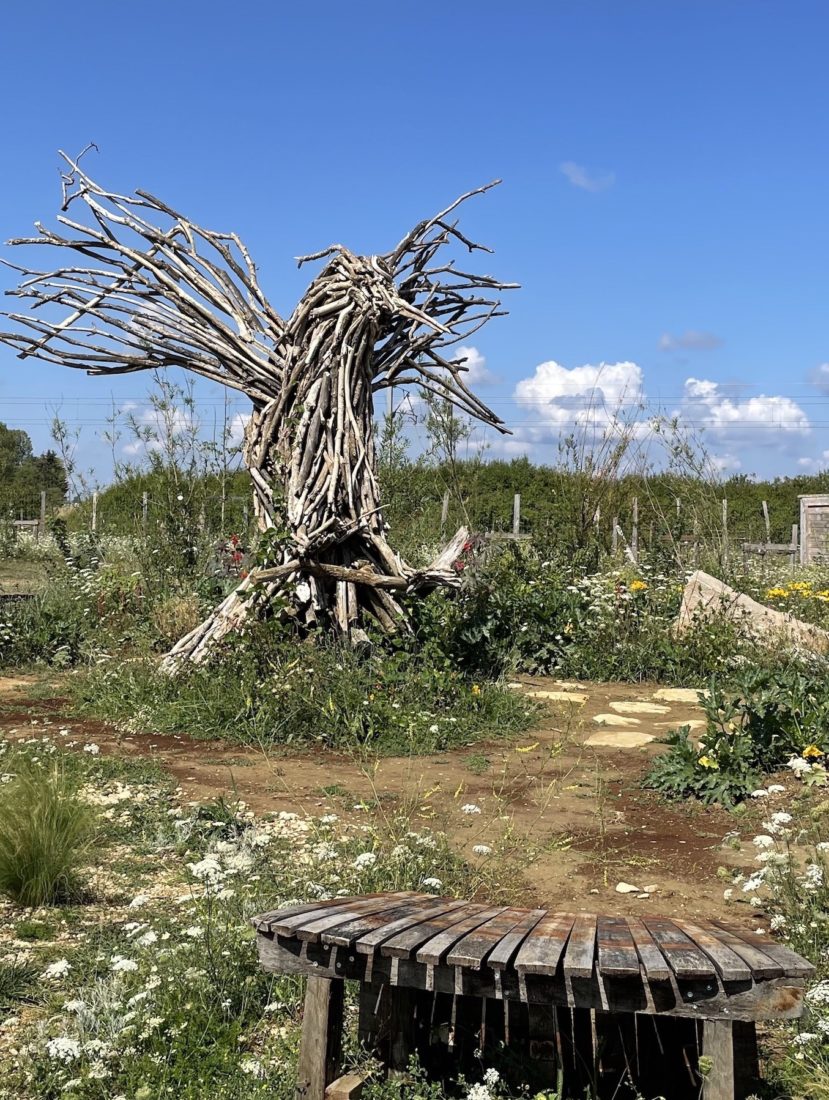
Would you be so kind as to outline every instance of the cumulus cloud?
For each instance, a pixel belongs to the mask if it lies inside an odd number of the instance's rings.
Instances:
[[[741,399],[730,396],[719,383],[710,380],[690,378],[685,383],[681,415],[690,419],[712,436],[734,440],[761,439],[767,440],[769,436],[803,436],[810,432],[811,426],[807,415],[798,404],[788,397],[762,394]]]
[[[537,366],[533,375],[518,382],[513,393],[517,405],[532,413],[532,419],[527,426],[530,436],[541,439],[577,428],[600,432],[619,420],[621,411],[637,406],[641,398],[643,379],[641,368],[632,362],[589,364],[569,369],[551,359]]]
[[[807,472],[817,472],[829,469],[829,449],[822,451],[821,455],[816,458],[803,456],[798,459],[798,466],[803,470]]]
[[[235,447],[240,446],[244,439],[244,432],[250,419],[250,414],[238,413],[232,418],[228,426],[228,440],[231,445]]]
[[[659,350],[666,352],[681,350],[712,350],[722,346],[723,342],[721,338],[711,332],[696,330],[688,330],[679,336],[668,333],[663,333],[659,341]]]
[[[609,189],[615,183],[615,174],[611,172],[601,176],[590,175],[585,167],[571,161],[565,161],[560,166],[560,171],[574,187],[594,193]]]
[[[465,380],[469,385],[495,383],[500,380],[487,368],[485,356],[475,347],[461,345],[456,350],[453,359],[466,359],[463,365],[466,369]]]

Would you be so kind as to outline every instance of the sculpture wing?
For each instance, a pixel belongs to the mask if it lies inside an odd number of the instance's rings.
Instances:
[[[12,245],[45,245],[70,251],[69,265],[44,272],[3,262],[23,274],[19,286],[7,293],[30,302],[30,313],[0,312],[17,325],[17,331],[0,332],[0,341],[14,347],[22,359],[30,356],[99,374],[113,374],[178,365],[264,401],[277,395],[282,377],[277,347],[285,329],[281,318],[274,312],[258,285],[255,266],[237,235],[203,229],[146,191],[124,196],[105,191],[84,173],[76,160],[61,153],[69,168],[63,177],[63,206],[57,220],[69,236],[36,223],[37,237],[11,240]],[[71,219],[66,212],[81,205],[83,221]]]

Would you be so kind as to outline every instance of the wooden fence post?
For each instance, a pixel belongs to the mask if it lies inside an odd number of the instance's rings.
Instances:
[[[766,538],[766,542],[770,543],[771,540],[770,535],[770,520],[768,506],[767,502],[763,499],[762,504],[762,508],[764,520]]]
[[[98,497],[97,491],[94,491],[92,497],[92,509],[91,528],[92,532],[97,532],[97,519]]]
[[[444,494],[442,503],[440,523],[440,529],[441,537],[443,537],[446,523],[448,518],[449,503],[450,497],[449,490],[447,489]]]
[[[512,530],[513,536],[518,536],[520,533],[520,523],[521,497],[520,493],[514,493],[513,507]]]
[[[45,536],[46,530],[46,491],[42,490],[40,494],[40,514],[37,538]]]

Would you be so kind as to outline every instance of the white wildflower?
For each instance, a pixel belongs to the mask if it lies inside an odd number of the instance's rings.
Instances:
[[[70,970],[71,966],[67,959],[63,958],[47,966],[42,975],[43,978],[50,979],[56,979],[64,977]]]
[[[138,970],[138,963],[134,960],[118,955],[114,955],[112,962],[111,969],[114,973],[131,972]]]
[[[488,855],[492,853],[492,848],[485,844],[479,844],[472,847],[473,854],[480,855]]]
[[[759,848],[766,848],[773,847],[774,843],[773,837],[771,836],[761,834],[754,837],[752,841],[753,845]]]
[[[427,888],[437,890],[441,888],[443,884],[439,878],[433,877],[428,877],[423,879],[422,885]]]
[[[46,1047],[49,1057],[66,1063],[74,1060],[81,1056],[81,1048],[80,1043],[76,1040],[64,1036],[48,1040]]]
[[[360,870],[369,867],[375,864],[377,860],[377,855],[373,852],[367,851],[359,854],[353,861],[353,868]]]
[[[475,804],[470,803],[464,804],[461,808],[461,812],[468,815],[479,814],[482,812],[480,807]]]
[[[100,749],[98,745],[93,743],[89,743],[84,746],[84,752],[85,752],[91,755],[97,755],[100,753]]]

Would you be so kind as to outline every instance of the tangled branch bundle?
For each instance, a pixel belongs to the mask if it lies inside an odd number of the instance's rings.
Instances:
[[[515,285],[460,269],[453,259],[443,260],[444,245],[459,244],[469,251],[491,251],[465,237],[452,215],[460,204],[499,182],[471,191],[432,218],[420,222],[389,254],[362,257],[337,243],[298,262],[326,261],[289,318],[283,320],[264,297],[249,253],[236,235],[203,229],[145,190],[128,197],[107,191],[90,179],[75,160],[61,153],[66,162],[59,232],[36,223],[37,236],[9,242],[67,250],[69,264],[47,272],[9,264],[23,276],[11,294],[29,303],[29,311],[4,313],[17,327],[0,335],[22,358],[33,357],[103,375],[178,366],[246,393],[254,408],[245,432],[244,459],[252,477],[256,515],[262,531],[286,523],[289,534],[276,566],[252,572],[203,623],[179,641],[165,660],[171,669],[187,658],[199,662],[222,636],[280,595],[301,623],[330,625],[344,635],[362,639],[366,615],[390,633],[405,621],[399,593],[458,583],[453,564],[467,535],[462,529],[428,568],[413,570],[388,544],[381,508],[373,436],[373,398],[378,389],[414,385],[450,402],[466,414],[503,431],[503,424],[467,387],[463,358],[452,358],[452,348],[501,312],[497,292]],[[87,212],[83,222],[70,216],[78,207]]]

